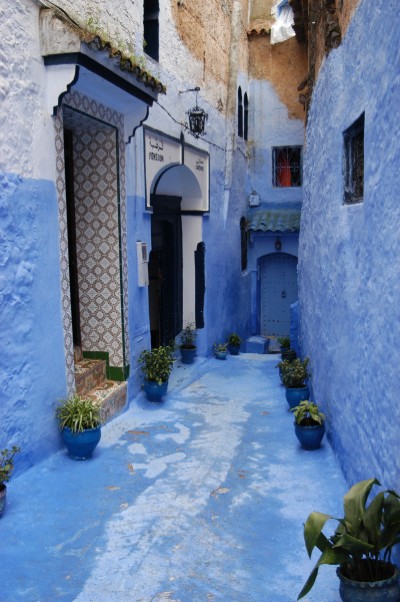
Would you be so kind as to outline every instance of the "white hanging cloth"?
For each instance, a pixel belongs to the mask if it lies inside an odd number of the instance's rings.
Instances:
[[[294,22],[293,10],[291,6],[289,5],[288,0],[280,0],[272,7],[271,14],[275,16],[276,20],[271,29],[271,44],[282,42],[296,35],[292,26]]]

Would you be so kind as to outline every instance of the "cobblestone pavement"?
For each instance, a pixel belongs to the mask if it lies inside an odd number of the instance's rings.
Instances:
[[[83,463],[70,460],[63,450],[16,478],[9,484],[7,508],[0,522],[0,602],[210,602],[220,600],[232,602],[294,602],[314,563],[306,557],[301,527],[309,512],[316,509],[340,516],[343,493],[348,489],[328,442],[312,453],[301,449],[294,434],[293,422],[276,369],[277,356],[243,354],[223,360],[197,358],[193,366],[176,365],[168,394],[160,404],[148,402],[142,393],[131,403],[129,409],[104,427],[101,441],[92,459]],[[323,567],[307,602],[339,602],[338,584],[334,567]]]

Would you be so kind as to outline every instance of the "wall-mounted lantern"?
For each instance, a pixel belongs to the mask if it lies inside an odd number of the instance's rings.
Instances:
[[[192,134],[197,138],[205,133],[205,124],[208,118],[208,114],[202,108],[198,106],[197,98],[197,94],[200,90],[199,86],[179,93],[183,93],[195,91],[196,93],[196,106],[186,112],[188,116],[189,122],[189,129]]]
[[[275,243],[275,249],[276,251],[280,251],[282,247],[282,243],[280,239],[278,238],[276,238]]]

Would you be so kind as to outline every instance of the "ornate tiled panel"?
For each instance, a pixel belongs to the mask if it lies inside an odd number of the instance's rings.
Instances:
[[[129,345],[127,323],[128,290],[127,278],[125,163],[125,149],[123,139],[123,116],[91,99],[73,92],[66,95],[55,119],[55,132],[57,176],[57,187],[59,206],[62,303],[64,324],[64,334],[69,392],[74,391],[75,383],[69,278],[67,221],[66,213],[64,151],[63,128],[67,127],[74,132],[74,176],[77,228],[78,276],[80,293],[82,346],[86,351],[107,351],[110,355],[110,366],[124,366],[123,344],[125,347],[125,357],[129,357]],[[120,288],[120,265],[122,270],[122,292]],[[121,257],[119,250],[119,236],[121,236]],[[118,188],[119,192],[119,215],[118,210]],[[121,311],[121,294],[122,298],[122,316]]]

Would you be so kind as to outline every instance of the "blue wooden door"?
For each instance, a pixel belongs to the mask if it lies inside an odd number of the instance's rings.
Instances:
[[[289,335],[290,331],[290,305],[296,301],[298,297],[297,276],[297,258],[283,253],[264,256],[260,261],[260,326],[261,334],[280,336]]]

